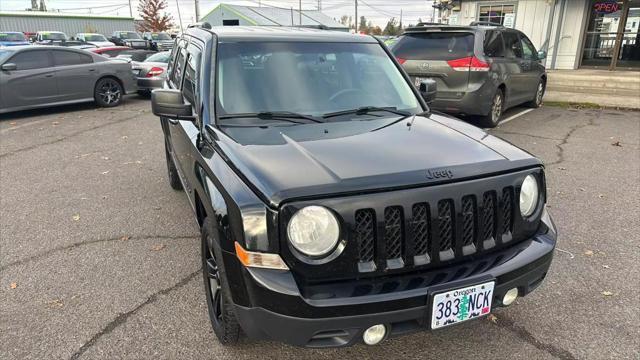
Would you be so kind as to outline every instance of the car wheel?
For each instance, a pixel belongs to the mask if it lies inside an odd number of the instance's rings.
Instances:
[[[543,97],[546,89],[546,82],[542,79],[541,79],[538,84],[536,90],[535,96],[533,100],[527,103],[526,102],[526,106],[533,108],[537,108],[541,106],[542,104]]]
[[[482,127],[487,127],[492,128],[497,126],[498,124],[504,108],[504,94],[502,90],[498,89],[492,100],[490,112],[486,115],[480,117],[479,122]]]
[[[166,160],[168,175],[169,183],[172,189],[177,190],[182,190],[183,188],[182,184],[177,172],[175,165],[171,156],[169,152],[167,143],[165,141],[165,150]]]
[[[99,106],[104,107],[113,107],[117,106],[121,103],[123,94],[123,88],[117,80],[113,78],[104,78],[99,80],[96,84],[94,91],[94,97],[95,101]]]
[[[203,277],[209,317],[214,331],[221,344],[226,345],[232,345],[238,343],[241,332],[241,328],[236,318],[233,310],[230,289],[228,285],[220,248],[215,244],[217,228],[209,218],[204,220],[202,228],[202,259]]]

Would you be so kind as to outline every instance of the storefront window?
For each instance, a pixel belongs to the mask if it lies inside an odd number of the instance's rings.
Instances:
[[[513,28],[515,24],[515,5],[511,4],[494,4],[490,5],[479,5],[478,20],[484,22],[488,22],[497,23],[505,26],[506,27]]]

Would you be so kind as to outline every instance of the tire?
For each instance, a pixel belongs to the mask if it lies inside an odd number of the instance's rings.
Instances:
[[[497,89],[497,90],[493,98],[491,108],[488,114],[483,116],[479,117],[479,125],[486,128],[492,128],[497,126],[499,122],[501,116],[504,109],[504,93],[502,89]]]
[[[544,79],[540,79],[536,88],[536,92],[534,96],[534,99],[526,103],[525,106],[532,108],[539,108],[542,104],[543,97],[546,90],[546,83]]]
[[[138,95],[139,95],[143,97],[150,97],[151,93],[151,91],[149,90],[139,90],[137,91]]]
[[[102,79],[98,80],[94,89],[94,97],[96,104],[102,107],[113,107],[117,106],[121,103],[124,94],[124,90],[118,81],[114,78],[107,77]]]
[[[241,335],[241,329],[231,305],[233,304],[223,262],[219,260],[222,258],[221,249],[216,245],[217,237],[217,227],[210,218],[204,220],[202,228],[202,250],[201,254],[202,262],[204,287],[207,300],[208,313],[214,332],[222,345],[233,345],[239,342]]]
[[[182,184],[176,169],[175,165],[171,156],[169,152],[167,143],[165,141],[165,150],[166,160],[168,175],[169,183],[172,189],[177,190],[182,190],[183,188]]]

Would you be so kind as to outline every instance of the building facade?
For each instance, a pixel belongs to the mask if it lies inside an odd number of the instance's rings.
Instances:
[[[449,5],[447,10],[442,11],[440,20],[447,23],[465,25],[475,21],[487,21],[518,29],[527,34],[537,48],[547,52],[546,66],[551,69],[564,69],[595,68],[615,70],[640,70],[640,0],[514,0],[510,1],[488,0],[459,0],[455,1],[440,1]]]
[[[51,12],[29,11],[23,12],[0,12],[0,31],[15,31],[29,33],[34,33],[38,31],[61,31],[71,37],[78,33],[89,32],[102,34],[109,36],[115,31],[135,31],[134,19],[130,17],[98,16],[86,15],[63,14]]]

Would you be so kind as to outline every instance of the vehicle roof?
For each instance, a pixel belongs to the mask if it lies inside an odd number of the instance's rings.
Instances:
[[[507,28],[503,26],[491,25],[484,25],[480,24],[476,25],[459,25],[437,24],[428,24],[424,25],[419,25],[407,28],[403,33],[403,34],[427,32],[432,31],[473,31],[471,32],[480,31],[494,30],[505,31],[518,31],[515,29]]]
[[[58,33],[67,35],[63,32],[59,31],[50,31],[42,30],[44,31],[39,31],[36,33]]]
[[[345,32],[299,27],[271,26],[216,26],[207,31],[215,33],[220,41],[274,41],[272,40],[285,41],[318,42],[339,42],[362,43],[377,43],[377,40],[371,36],[355,34]],[[187,34],[198,34],[190,30],[198,30],[203,28],[192,28],[187,31]]]
[[[23,34],[22,32],[16,31],[0,31],[0,33],[11,34],[20,33],[18,34]]]
[[[50,45],[28,44],[30,45],[21,45],[2,48],[2,50],[7,50],[16,52],[22,50],[31,50],[42,49],[65,50],[80,51],[84,51],[84,49],[82,49],[64,46]]]

